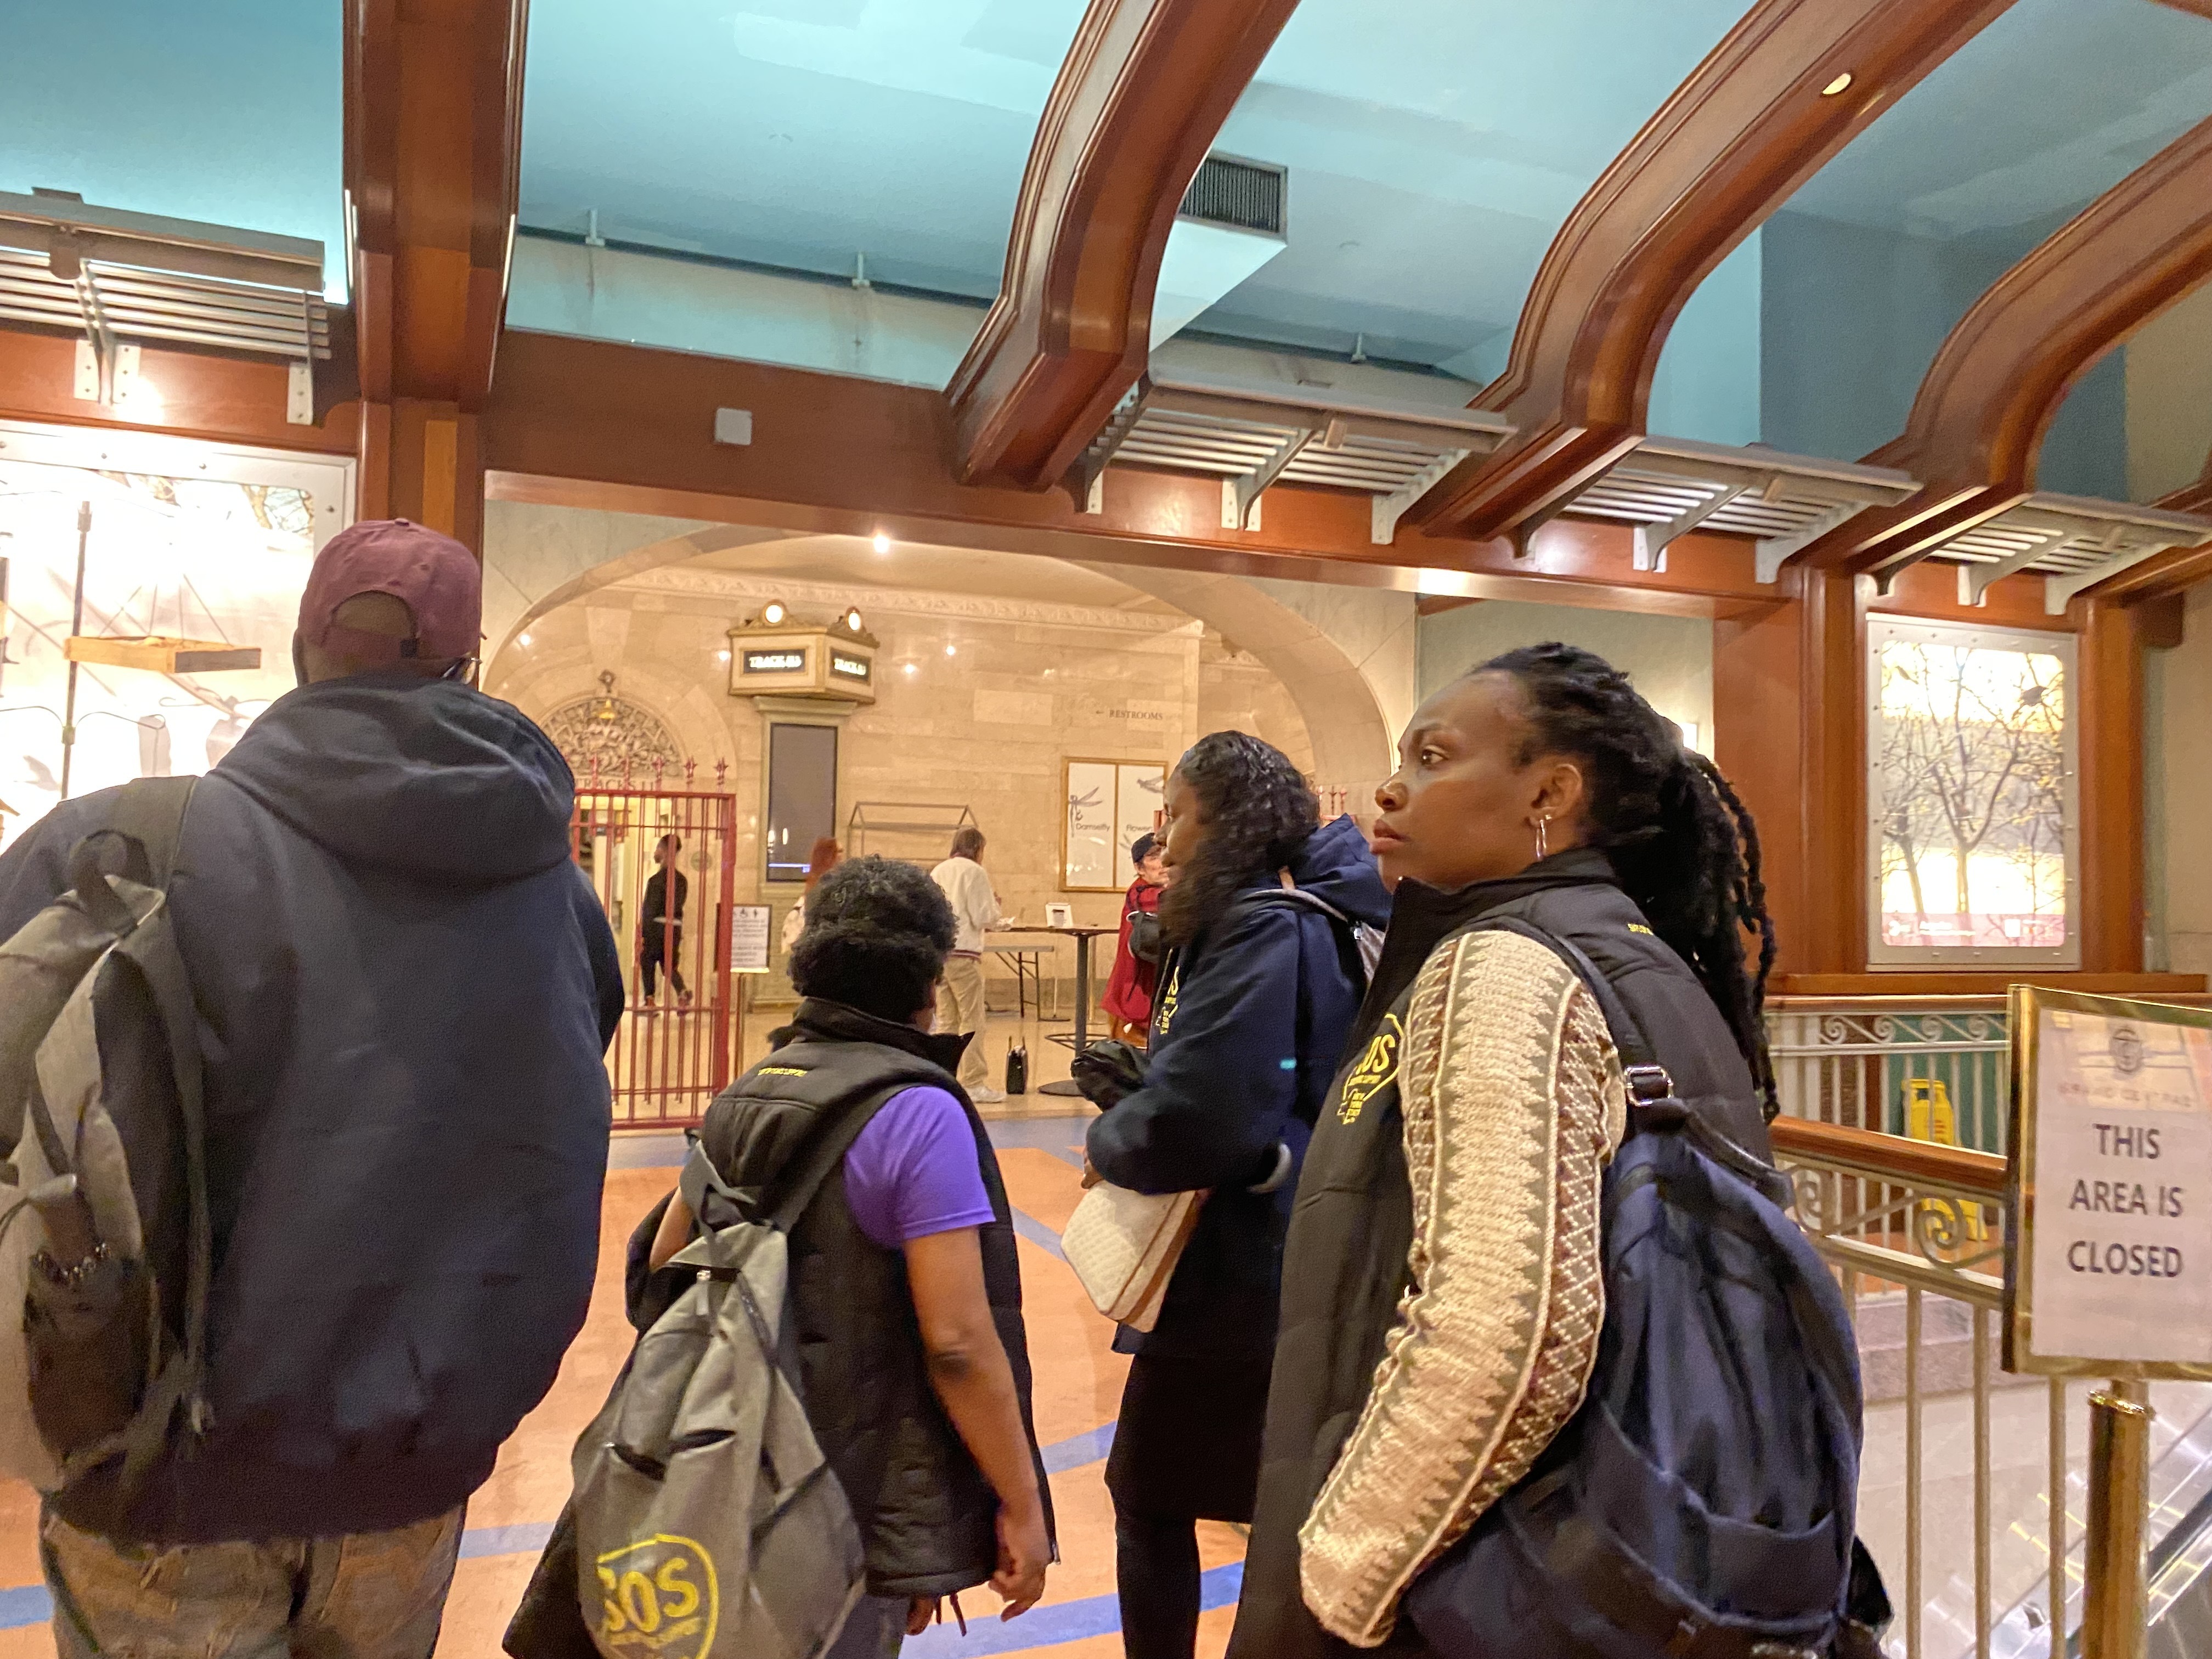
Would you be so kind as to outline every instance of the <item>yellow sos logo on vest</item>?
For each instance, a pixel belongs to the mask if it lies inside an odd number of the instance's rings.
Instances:
[[[1340,1096],[1339,1121],[1348,1127],[1357,1121],[1368,1100],[1395,1079],[1404,1028],[1395,1014],[1389,1014],[1356,1066],[1346,1075]]]
[[[1179,996],[1180,966],[1179,963],[1168,983],[1160,994],[1154,1026],[1157,1034],[1164,1035],[1169,1031],[1177,1010]]]
[[[638,1659],[702,1659],[712,1646],[719,1619],[718,1584],[711,1555],[694,1540],[658,1534],[652,1538],[602,1555],[595,1565],[603,1595],[603,1608],[597,1638],[603,1653],[634,1656]]]

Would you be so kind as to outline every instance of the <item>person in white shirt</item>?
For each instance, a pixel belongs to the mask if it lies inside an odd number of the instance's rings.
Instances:
[[[969,824],[955,832],[948,858],[933,869],[932,878],[945,892],[953,908],[957,930],[953,950],[947,955],[938,991],[937,1030],[971,1036],[960,1064],[959,1080],[974,1102],[984,1104],[1005,1100],[1003,1091],[991,1086],[982,1036],[987,1020],[981,960],[986,930],[1004,926],[1011,919],[1001,915],[992,882],[980,862],[987,842],[979,829]]]

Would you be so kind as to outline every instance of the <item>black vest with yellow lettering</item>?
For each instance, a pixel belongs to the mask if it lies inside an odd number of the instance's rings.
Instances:
[[[1386,945],[1347,1053],[1350,1057],[1307,1154],[1285,1253],[1279,1337],[1268,1408],[1261,1485],[1230,1659],[1316,1659],[1370,1652],[1409,1657],[1429,1651],[1407,1620],[1379,1650],[1358,1650],[1325,1632],[1304,1607],[1299,1587],[1297,1534],[1364,1404],[1404,1290],[1413,1224],[1397,1083],[1406,1018],[1414,983],[1432,951],[1447,939],[1474,927],[1522,922],[1580,948],[1601,971],[1652,1043],[1685,1103],[1743,1148],[1771,1164],[1771,1145],[1750,1072],[1719,1012],[1682,959],[1656,936],[1616,881],[1605,853],[1584,848],[1555,854],[1515,878],[1444,893],[1407,880],[1398,886]]]
[[[997,1498],[937,1398],[930,1380],[902,1253],[877,1245],[859,1228],[846,1199],[842,1159],[861,1127],[896,1092],[921,1084],[941,1088],[962,1101],[975,1137],[979,1165],[995,1220],[980,1230],[986,1292],[1008,1358],[1034,1455],[1035,1439],[1016,1240],[997,1161],[984,1127],[954,1077],[963,1039],[931,1036],[839,1003],[808,998],[768,1057],[723,1091],[708,1110],[701,1138],[720,1176],[732,1186],[758,1194],[761,1211],[774,1209],[775,1192],[827,1166],[816,1196],[790,1231],[790,1291],[804,1402],[816,1436],[848,1497],[865,1543],[869,1593],[884,1596],[938,1596],[984,1583],[997,1567]],[[1039,1457],[1036,1480],[1050,1519],[1049,1487]]]

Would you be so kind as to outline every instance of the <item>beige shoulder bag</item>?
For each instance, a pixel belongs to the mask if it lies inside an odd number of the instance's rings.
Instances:
[[[1060,1237],[1063,1254],[1100,1313],[1142,1333],[1153,1329],[1176,1264],[1194,1230],[1206,1193],[1202,1190],[1146,1195],[1099,1180],[1084,1194]]]

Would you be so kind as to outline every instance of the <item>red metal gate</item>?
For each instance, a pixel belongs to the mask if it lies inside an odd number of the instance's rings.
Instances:
[[[729,1080],[740,1031],[738,981],[729,967],[736,854],[734,796],[720,793],[586,787],[578,790],[571,837],[575,859],[591,877],[621,950],[627,1007],[608,1057],[615,1127],[674,1127],[698,1122],[712,1098]]]

